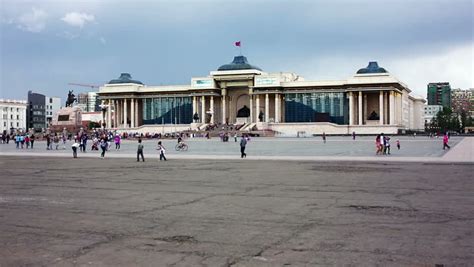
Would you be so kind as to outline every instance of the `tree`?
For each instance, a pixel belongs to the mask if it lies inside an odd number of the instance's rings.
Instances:
[[[461,125],[457,116],[453,113],[451,109],[447,107],[446,106],[443,110],[438,112],[438,113],[433,119],[430,125],[430,127],[431,131],[435,132],[456,131],[460,131],[461,129]]]
[[[461,111],[460,117],[461,123],[461,130],[463,130],[464,132],[464,128],[467,126],[468,120],[466,111],[464,109],[462,110]]]

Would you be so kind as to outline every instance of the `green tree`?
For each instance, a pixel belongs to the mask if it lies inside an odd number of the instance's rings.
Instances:
[[[434,117],[430,126],[431,130],[434,132],[457,131],[460,131],[462,126],[461,125],[458,118],[452,111],[450,108],[445,107],[442,111],[439,111],[437,115]]]
[[[461,112],[460,116],[461,124],[461,130],[463,130],[464,132],[464,128],[469,125],[467,125],[468,121],[468,119],[466,111],[463,109]]]

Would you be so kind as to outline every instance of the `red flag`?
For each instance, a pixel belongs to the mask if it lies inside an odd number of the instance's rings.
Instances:
[[[238,42],[235,42],[235,46],[241,47],[239,46],[241,46],[241,42],[240,41],[236,41]]]

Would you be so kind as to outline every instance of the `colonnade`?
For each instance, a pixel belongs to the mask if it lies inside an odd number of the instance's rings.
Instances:
[[[228,107],[230,106],[229,97],[227,94],[227,89],[222,89],[221,96],[213,95],[203,95],[193,96],[192,108],[193,112],[193,116],[197,113],[201,122],[204,122],[208,113],[212,115],[209,122],[212,124],[217,123],[215,105],[215,100],[220,99],[220,123],[225,124],[229,114]],[[264,111],[264,115],[263,122],[270,122],[270,94],[266,93],[267,94],[250,94],[249,105],[250,112],[249,123],[254,123],[259,121],[260,109],[263,101]],[[278,123],[282,121],[282,98],[281,94],[274,94],[274,122]],[[209,108],[205,105],[209,102]]]
[[[378,93],[378,115],[379,113],[378,125],[395,125],[401,123],[401,115],[400,115],[402,108],[402,95],[396,91],[392,91],[380,90]],[[368,115],[367,106],[367,94],[372,92],[354,91],[348,92],[349,104],[349,125],[364,125]]]
[[[105,105],[106,109],[105,118],[107,128],[111,128],[112,126],[115,128],[134,128],[139,126],[139,107],[140,99],[132,98],[125,98],[121,99],[109,99],[104,102],[108,103]]]

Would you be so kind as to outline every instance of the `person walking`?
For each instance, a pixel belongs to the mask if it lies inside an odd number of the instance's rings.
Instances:
[[[381,133],[380,136],[379,144],[380,148],[380,154],[384,154],[385,148],[384,149],[385,141],[385,137],[383,133]]]
[[[324,143],[326,143],[326,136],[325,132],[323,132],[322,137]]]
[[[384,147],[384,154],[386,154],[390,155],[390,137],[386,136],[385,138]]]
[[[35,139],[35,135],[33,133],[30,137],[31,149],[33,149]]]
[[[28,135],[29,134],[25,134],[25,139],[26,149],[28,149],[30,145],[30,139]]]
[[[381,149],[380,144],[381,140],[381,136],[379,135],[377,135],[375,140],[376,150],[376,155],[378,155],[380,153]]]
[[[138,139],[137,157],[137,162],[139,162],[139,157],[141,156],[143,162],[145,161],[143,153],[144,145],[143,147],[142,140],[140,139]]]
[[[56,133],[53,139],[53,141],[55,145],[55,149],[58,150],[59,148],[59,137]]]
[[[246,158],[246,154],[245,151],[247,143],[247,139],[246,139],[245,135],[242,135],[242,137],[240,141],[240,148],[241,154],[241,158]]]
[[[397,138],[396,143],[397,148],[399,151],[401,147],[400,142]]]
[[[81,136],[82,152],[86,152],[87,143],[88,137],[86,133],[83,133]]]
[[[24,135],[20,135],[20,138],[19,141],[20,139],[21,149],[25,148],[24,147],[25,139]]]
[[[166,161],[167,160],[165,156],[165,152],[166,150],[164,146],[163,146],[161,141],[159,141],[158,144],[157,150],[159,150],[160,156],[160,161],[162,160]]]
[[[73,153],[73,158],[77,158],[77,150],[80,145],[79,144],[77,141],[74,141],[74,142],[71,147],[72,147]]]
[[[115,147],[116,151],[117,149],[120,150],[121,143],[121,139],[119,134],[117,133],[114,138]]]
[[[100,146],[102,151],[101,154],[101,155],[102,160],[105,156],[105,153],[107,149],[108,144],[106,140],[103,137],[100,142]]]
[[[450,149],[450,146],[448,145],[449,139],[449,137],[447,133],[445,133],[443,137],[443,150],[447,149],[446,148]]]
[[[15,142],[17,150],[18,149],[20,148],[20,137],[18,133],[15,137]]]
[[[356,138],[356,134],[354,130],[352,133],[352,139],[355,140]]]

